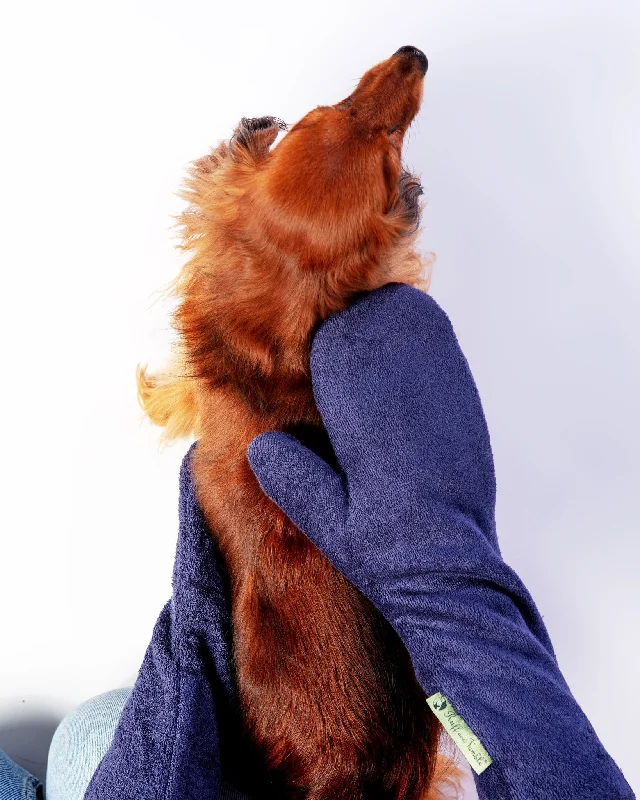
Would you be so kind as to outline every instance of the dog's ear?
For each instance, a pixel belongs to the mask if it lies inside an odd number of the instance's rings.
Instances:
[[[266,116],[258,118],[242,118],[235,130],[230,142],[230,148],[234,154],[239,154],[244,151],[249,151],[255,158],[265,157],[280,131],[287,130],[287,124],[275,117]]]

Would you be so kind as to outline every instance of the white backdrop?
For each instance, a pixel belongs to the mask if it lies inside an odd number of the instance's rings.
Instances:
[[[316,104],[335,103],[347,95],[365,70],[406,43],[421,47],[429,58],[424,105],[406,144],[406,161],[421,174],[429,203],[424,222],[423,248],[437,252],[432,293],[449,313],[476,376],[492,433],[499,487],[498,528],[505,558],[524,579],[542,611],[568,684],[633,787],[640,787],[637,745],[619,714],[638,720],[639,596],[638,512],[640,273],[638,266],[640,14],[635,0],[484,0],[409,0],[400,7],[389,2],[259,3],[168,2],[55,3],[27,0],[4,10],[0,36],[3,123],[0,130],[2,417],[0,744],[39,773],[54,722],[79,701],[134,678],[157,615],[168,597],[177,523],[177,476],[186,442],[159,454],[156,429],[140,420],[133,373],[139,359],[160,367],[169,348],[168,310],[153,294],[176,274],[181,263],[168,226],[181,205],[175,196],[187,163],[230,132],[240,117],[273,114],[293,123]]]

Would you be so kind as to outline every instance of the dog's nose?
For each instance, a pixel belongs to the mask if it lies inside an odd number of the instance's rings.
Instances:
[[[422,71],[423,75],[426,74],[428,67],[428,60],[424,53],[419,49],[413,46],[404,46],[400,48],[393,55],[401,55],[416,58]]]

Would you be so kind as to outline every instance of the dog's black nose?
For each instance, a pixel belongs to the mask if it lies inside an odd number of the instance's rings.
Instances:
[[[394,55],[400,55],[411,56],[416,58],[424,75],[427,71],[428,67],[428,60],[424,53],[419,49],[413,46],[404,46],[399,48]]]

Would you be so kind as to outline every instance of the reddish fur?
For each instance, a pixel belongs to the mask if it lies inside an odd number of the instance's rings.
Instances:
[[[411,179],[401,176],[400,152],[404,133],[420,107],[423,77],[411,59],[396,55],[367,72],[352,95],[339,105],[312,110],[271,150],[279,129],[277,120],[242,121],[230,142],[222,144],[193,165],[184,195],[191,205],[180,219],[184,249],[192,255],[174,286],[181,301],[174,318],[182,343],[172,375],[150,378],[139,372],[140,397],[151,418],[180,434],[193,429],[200,438],[193,465],[199,501],[225,560],[231,583],[234,651],[243,723],[281,797],[331,800],[436,798],[432,785],[440,728],[428,710],[407,654],[393,630],[365,598],[343,578],[261,491],[247,462],[247,446],[256,435],[270,429],[293,431],[331,458],[312,395],[309,367],[310,340],[321,319],[347,306],[356,293],[395,281],[419,284],[425,265],[413,249],[416,222]]]

